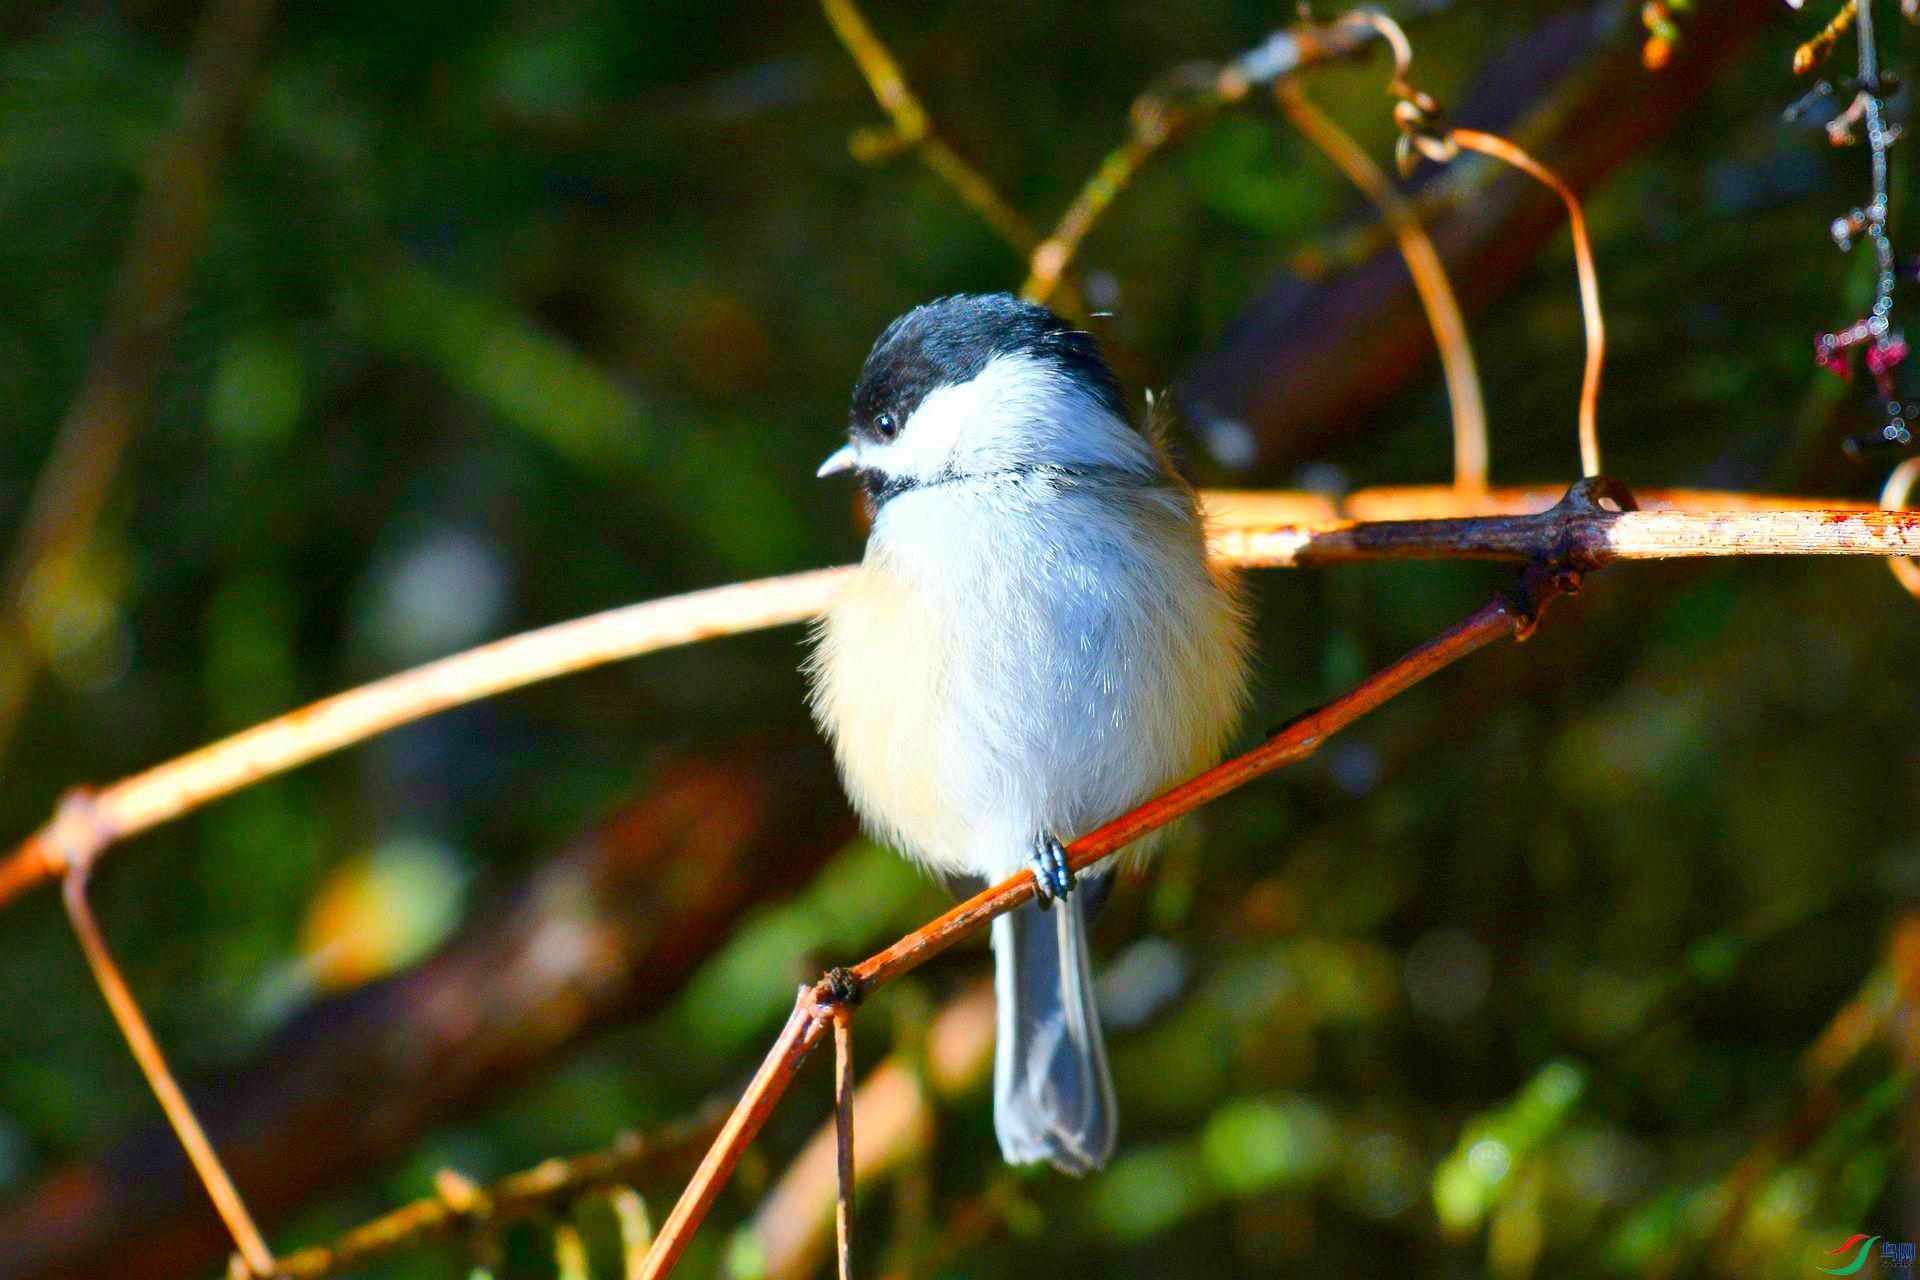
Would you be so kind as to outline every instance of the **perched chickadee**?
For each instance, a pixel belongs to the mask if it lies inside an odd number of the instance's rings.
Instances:
[[[873,517],[863,562],[821,624],[809,666],[814,714],[833,744],[852,801],[874,833],[948,878],[993,882],[1031,868],[1037,900],[992,922],[999,1026],[995,1070],[995,1126],[1005,1159],[1018,1165],[1046,1160],[1075,1175],[1101,1167],[1115,1148],[1117,1114],[1093,990],[1086,923],[1108,883],[1098,872],[1077,895],[1060,845],[1218,760],[1242,706],[1247,677],[1248,625],[1233,584],[1208,565],[1196,496],[1176,475],[1155,439],[1132,425],[1116,378],[1092,338],[1045,309],[1003,295],[950,297],[909,311],[880,334],[853,392],[848,441],[818,474],[857,473]]]

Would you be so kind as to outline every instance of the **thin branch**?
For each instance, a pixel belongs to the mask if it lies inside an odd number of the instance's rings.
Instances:
[[[855,1092],[857,1186],[874,1182],[928,1147],[935,1127],[937,1100],[972,1089],[990,1071],[994,1036],[994,996],[990,980],[968,986],[933,1017],[922,1039],[896,1049],[872,1071]],[[837,1117],[821,1127],[786,1168],[757,1211],[749,1229],[770,1280],[796,1280],[815,1275],[833,1247],[839,1190]]]
[[[863,75],[879,106],[890,117],[888,127],[859,130],[850,141],[850,151],[861,163],[876,164],[911,149],[928,171],[951,187],[964,204],[975,211],[1008,247],[1024,261],[1032,257],[1041,240],[1038,231],[999,191],[992,181],[939,133],[894,56],[867,21],[854,0],[821,0],[823,13]],[[1088,318],[1086,305],[1069,281],[1055,308],[1083,322]]]
[[[162,352],[191,269],[208,235],[221,168],[239,135],[257,82],[262,50],[277,7],[276,0],[211,0],[202,15],[180,99],[177,122],[151,160],[146,191],[137,212],[105,322],[91,349],[87,371],[29,499],[24,519],[0,577],[0,753],[4,753],[31,690],[38,653],[27,619],[28,597],[57,599],[65,591],[94,530],[127,444],[148,409]]]
[[[1518,592],[1500,595],[1483,608],[1320,709],[1298,717],[1255,748],[1205,772],[1068,844],[1067,864],[1077,873],[1114,854],[1140,837],[1268,773],[1311,756],[1328,737],[1415,684],[1504,635],[1524,638],[1536,624],[1543,608],[1555,596],[1578,589],[1577,573],[1530,566]],[[1023,905],[1034,896],[1034,878],[1023,871],[984,891],[849,970],[836,970],[812,988],[802,987],[788,1023],[657,1238],[641,1276],[656,1280],[670,1273],[738,1161],[812,1049],[847,1006],[984,928],[995,916]]]
[[[1833,17],[1822,30],[1796,48],[1792,58],[1792,69],[1797,74],[1807,74],[1827,58],[1839,39],[1853,24],[1858,14],[1856,0],[1845,0]]]
[[[320,1000],[282,1028],[254,1063],[186,1089],[207,1133],[270,1239],[273,1221],[409,1151],[418,1140],[609,1024],[633,1022],[665,1007],[747,914],[806,885],[844,846],[853,828],[827,753],[817,741],[754,736],[646,769],[645,784],[594,821],[527,852],[525,873],[509,879],[428,959],[400,974]],[[224,1228],[203,1202],[192,1168],[164,1122],[141,1126],[86,1161],[52,1169],[0,1205],[0,1276],[51,1274],[149,1280],[176,1277],[233,1251]],[[697,1149],[644,1190],[677,1189],[702,1154]]]
[[[1284,275],[1267,285],[1236,322],[1179,379],[1180,408],[1202,437],[1234,443],[1254,471],[1281,475],[1316,456],[1318,443],[1341,434],[1431,370],[1432,338],[1398,252],[1389,251],[1331,279],[1322,268],[1305,279]],[[1649,78],[1641,64],[1638,34],[1619,22],[1564,21],[1538,26],[1458,91],[1464,122],[1520,139],[1581,193],[1697,116],[1698,101],[1725,68],[1738,63],[1762,31],[1775,29],[1778,4],[1741,0],[1737,3],[1696,4],[1667,74]],[[1549,190],[1504,165],[1454,166],[1414,195],[1469,313],[1511,286],[1566,217],[1561,203]],[[1483,357],[1493,335],[1475,333]],[[1337,239],[1329,244],[1336,259],[1345,253]],[[1605,7],[1582,6],[1589,18]]]
[[[70,794],[50,822],[0,862],[0,909],[31,886],[60,876],[75,862],[244,787],[413,720],[528,684],[661,649],[808,620],[827,607],[848,570],[833,568],[740,583],[632,605],[511,637],[331,697],[99,790]],[[1912,518],[1858,504],[1685,490],[1649,491],[1647,506],[1668,502],[1690,510],[1564,513],[1553,522],[1528,524],[1509,514],[1390,522],[1380,518],[1394,511],[1509,512],[1522,500],[1537,511],[1552,504],[1543,491],[1497,491],[1478,496],[1447,489],[1411,488],[1357,492],[1344,505],[1366,519],[1344,519],[1341,505],[1312,494],[1223,495],[1212,515],[1212,553],[1226,562],[1249,567],[1286,567],[1378,559],[1524,559],[1555,549],[1557,537],[1576,536],[1597,564],[1621,559],[1792,554],[1904,555],[1918,551]]]
[[[626,1184],[656,1176],[664,1165],[675,1164],[712,1139],[721,1121],[716,1111],[652,1139],[633,1133],[622,1134],[609,1147],[568,1158],[554,1158],[463,1194],[426,1196],[342,1234],[331,1243],[288,1254],[272,1266],[276,1280],[325,1280],[360,1270],[415,1245],[483,1228],[494,1230],[531,1217],[562,1212],[585,1195],[605,1189],[629,1203],[620,1215],[624,1231],[638,1198]],[[644,1223],[644,1204],[638,1208],[636,1221]]]
[[[1378,10],[1358,9],[1343,16],[1340,23],[1370,28],[1383,36],[1394,50],[1395,66],[1387,91],[1397,99],[1393,115],[1402,135],[1396,152],[1402,175],[1411,174],[1419,155],[1443,164],[1451,161],[1462,147],[1490,156],[1528,174],[1559,196],[1568,214],[1582,303],[1587,352],[1578,411],[1578,434],[1583,476],[1591,480],[1602,474],[1597,425],[1597,405],[1604,360],[1604,327],[1597,272],[1582,206],[1575,192],[1555,173],[1516,144],[1495,134],[1478,130],[1443,127],[1439,102],[1410,83],[1411,45],[1399,24]]]
[[[1487,560],[1524,562],[1546,554],[1562,555],[1583,567],[1595,568],[1623,561],[1790,555],[1909,555],[1920,552],[1920,513],[1871,510],[1687,511],[1555,511],[1531,515],[1376,522],[1344,521],[1308,526],[1251,527],[1215,534],[1214,550],[1224,561],[1252,567],[1299,567],[1372,560]]]
[[[1605,353],[1605,335],[1597,272],[1583,209],[1577,195],[1559,176],[1512,142],[1492,134],[1456,127],[1447,136],[1458,145],[1498,159],[1529,174],[1559,195],[1567,210],[1581,298],[1587,347],[1578,412],[1579,443],[1583,476],[1594,478],[1602,472],[1597,423],[1597,407]]]
[[[832,1017],[816,1007],[815,990],[802,986],[787,1023],[654,1240],[640,1273],[641,1280],[655,1280],[671,1271],[746,1149],[763,1125],[797,1069],[819,1041]]]
[[[91,863],[82,860],[69,868],[64,878],[63,895],[67,914],[89,967],[122,1034],[252,1276],[269,1276],[273,1267],[273,1256],[173,1075],[162,1052],[105,941],[86,897]]]
[[[1260,45],[1223,65],[1196,63],[1174,68],[1138,98],[1129,111],[1129,135],[1107,155],[1070,204],[1049,236],[1033,250],[1021,296],[1043,304],[1054,296],[1089,233],[1119,195],[1164,147],[1212,113],[1245,99],[1254,88],[1271,85],[1306,68],[1353,56],[1370,42],[1373,33],[1350,23],[1304,27],[1276,32]]]
[[[892,123],[887,131],[871,130],[856,134],[851,147],[856,158],[871,163],[908,148],[914,150],[929,170],[946,182],[1012,248],[1024,257],[1032,253],[1040,237],[1030,222],[1001,195],[990,180],[966,160],[933,129],[930,118],[895,59],[852,0],[821,0],[822,10],[838,38],[855,61],[877,101]]]
[[[1293,125],[1315,144],[1374,205],[1396,239],[1434,334],[1448,392],[1454,441],[1454,484],[1458,488],[1476,493],[1487,489],[1489,454],[1484,396],[1462,311],[1432,240],[1408,202],[1367,154],[1302,92],[1297,83],[1289,78],[1276,84],[1276,100]]]
[[[540,680],[675,646],[806,620],[826,607],[845,570],[827,569],[736,584],[632,605],[515,636],[360,687],[277,718],[91,794],[77,793],[64,802],[52,822],[13,855],[13,865],[0,864],[0,907],[18,890],[110,845],[254,783],[413,720]]]
[[[842,1004],[832,1015],[835,1055],[835,1095],[837,1162],[837,1190],[835,1220],[839,1280],[852,1280],[852,1221],[855,1192],[854,1100],[855,1088],[851,1034],[851,1009]]]

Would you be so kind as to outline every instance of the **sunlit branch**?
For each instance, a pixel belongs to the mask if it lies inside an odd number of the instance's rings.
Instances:
[[[624,607],[501,640],[328,698],[103,788],[70,794],[49,823],[0,862],[0,905],[123,840],[243,788],[413,720],[536,682],[680,645],[805,621],[826,608],[847,571],[835,568],[744,582]],[[1287,567],[1382,559],[1523,559],[1553,551],[1568,537],[1596,564],[1619,560],[1762,555],[1909,555],[1919,550],[1912,516],[1855,504],[1698,491],[1647,491],[1643,508],[1669,504],[1687,509],[1570,513],[1530,520],[1514,511],[1545,512],[1556,496],[1537,490],[1467,494],[1445,487],[1358,491],[1340,504],[1321,495],[1293,493],[1207,495],[1214,555],[1246,567]],[[1388,519],[1400,511],[1416,519]]]
[[[273,1264],[272,1274],[280,1280],[324,1280],[364,1270],[376,1262],[417,1245],[482,1228],[496,1229],[531,1217],[562,1212],[582,1197],[604,1190],[613,1198],[623,1223],[644,1220],[644,1209],[635,1206],[630,1184],[651,1180],[687,1160],[717,1132],[721,1117],[716,1113],[651,1137],[627,1133],[606,1148],[567,1158],[554,1158],[481,1187],[442,1178],[443,1192],[414,1201],[346,1232],[329,1243],[289,1253]],[[454,1185],[462,1188],[459,1195],[446,1194]]]

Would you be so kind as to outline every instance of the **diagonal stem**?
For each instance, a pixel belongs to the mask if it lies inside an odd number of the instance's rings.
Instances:
[[[1068,844],[1067,863],[1077,872],[1110,856],[1137,839],[1270,772],[1309,757],[1333,734],[1421,681],[1506,634],[1525,639],[1549,601],[1578,589],[1578,575],[1560,566],[1529,565],[1519,585],[1324,706],[1294,719],[1253,749],[1199,775]],[[733,1170],[805,1060],[832,1026],[850,1015],[850,1005],[984,928],[992,918],[1032,900],[1035,881],[1024,871],[973,897],[853,968],[835,971],[812,988],[801,988],[789,1020],[661,1230],[641,1272],[642,1280],[660,1280],[672,1271]]]
[[[657,1235],[639,1272],[640,1280],[656,1280],[670,1273],[747,1147],[760,1130],[800,1066],[819,1041],[831,1016],[817,1011],[814,990],[802,986],[787,1023]]]
[[[148,178],[105,320],[95,339],[84,376],[30,496],[12,547],[0,569],[0,753],[7,749],[30,694],[39,658],[28,617],[32,597],[66,592],[97,525],[130,441],[147,412],[167,340],[191,271],[212,226],[221,168],[242,132],[279,0],[217,0],[203,9],[175,124],[149,163]]]
[[[65,907],[81,949],[126,1042],[226,1226],[249,1272],[255,1277],[273,1274],[274,1258],[175,1079],[160,1048],[108,948],[86,897],[92,862],[82,858],[69,867],[62,882]]]

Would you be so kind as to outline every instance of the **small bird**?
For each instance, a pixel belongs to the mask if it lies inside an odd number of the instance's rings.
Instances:
[[[1093,338],[1044,308],[1004,295],[950,297],[913,309],[885,328],[866,360],[852,398],[848,440],[818,471],[857,474],[872,520],[863,561],[818,627],[808,665],[814,715],[833,745],[845,787],[870,831],[952,881],[988,884],[1031,869],[1036,900],[993,921],[997,1009],[994,1123],[1004,1158],[1015,1165],[1047,1161],[1074,1175],[1101,1168],[1115,1149],[1117,1112],[1093,988],[1086,924],[1111,881],[1096,871],[1078,894],[1061,845],[1217,761],[1241,712],[1248,676],[1248,622],[1233,581],[1208,564],[1197,496],[1174,472],[1156,436],[1133,425],[1117,379]]]

